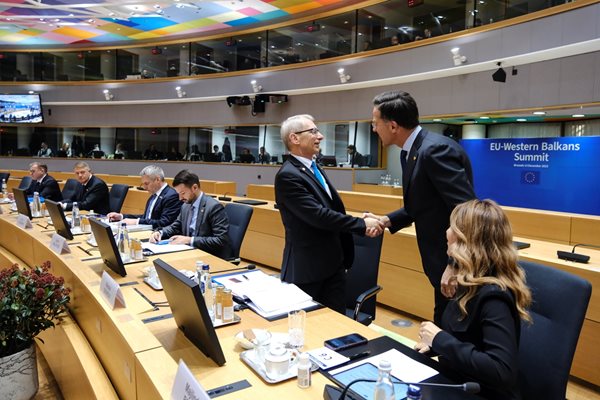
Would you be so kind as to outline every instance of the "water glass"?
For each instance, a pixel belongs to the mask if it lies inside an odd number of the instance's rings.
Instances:
[[[293,310],[288,313],[288,325],[289,345],[294,348],[299,348],[303,347],[304,343],[305,329],[306,315],[306,311],[302,310]]]

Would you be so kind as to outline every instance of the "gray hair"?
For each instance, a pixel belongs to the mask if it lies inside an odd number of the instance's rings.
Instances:
[[[87,162],[83,161],[78,161],[74,166],[74,170],[77,169],[88,169],[90,172],[91,170],[91,168]]]
[[[290,149],[289,142],[289,138],[290,134],[296,132],[300,131],[304,129],[306,120],[313,121],[314,123],[314,119],[311,115],[305,114],[300,114],[288,118],[282,123],[280,131],[282,141],[285,145],[288,151]]]
[[[164,173],[163,169],[156,165],[149,165],[145,167],[144,167],[140,173],[140,176],[158,177],[161,181],[164,181]]]

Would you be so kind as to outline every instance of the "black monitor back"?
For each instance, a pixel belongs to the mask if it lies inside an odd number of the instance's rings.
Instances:
[[[29,219],[32,219],[32,215],[27,196],[24,189],[13,188],[14,199],[17,207],[18,213],[28,216]]]
[[[63,237],[68,240],[72,240],[73,236],[71,230],[60,203],[56,202],[46,199],[45,204],[55,229],[57,233]]]
[[[189,340],[201,350],[205,355],[209,357],[219,366],[224,365],[226,361],[212,322],[202,295],[199,284],[184,275],[161,259],[156,259],[154,264],[173,315],[178,326]]]
[[[255,159],[253,155],[251,154],[240,154],[239,157],[240,162],[243,163],[251,163],[255,162]]]
[[[120,255],[110,226],[94,218],[90,218],[90,225],[99,250],[104,263],[106,265],[112,270],[123,277],[127,275],[125,268]]]
[[[323,155],[321,159],[321,161],[322,165],[327,166],[333,166],[335,167],[337,165],[336,156],[332,155]]]

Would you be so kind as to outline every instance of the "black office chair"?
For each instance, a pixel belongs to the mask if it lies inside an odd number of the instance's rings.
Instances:
[[[235,264],[239,264],[240,260],[240,251],[247,228],[253,212],[253,208],[249,206],[232,203],[227,203],[224,208],[229,220],[229,227],[228,234],[232,243],[233,251],[234,255],[232,259],[227,260]]]
[[[530,311],[534,324],[522,323],[519,350],[519,383],[523,399],[565,400],[569,374],[577,343],[590,298],[592,287],[589,281],[582,278],[555,268],[529,262],[519,262],[527,276],[527,283],[531,290],[533,301]]]
[[[113,184],[110,190],[109,195],[109,208],[111,212],[120,213],[122,206],[124,202],[129,189],[128,185],[120,184]]]
[[[65,183],[65,184],[62,190],[62,194],[63,200],[70,201],[72,201],[76,199],[78,194],[81,187],[81,185],[77,180],[73,178],[69,178]]]
[[[21,181],[18,187],[20,189],[26,190],[27,189],[30,187],[32,180],[33,179],[29,176],[25,176],[23,177],[22,177]]]
[[[354,261],[352,267],[348,272],[346,278],[346,298],[347,316],[365,325],[369,325],[375,318],[376,310],[376,294],[384,289],[377,284],[380,257],[383,239],[384,234],[374,238],[357,235],[353,235],[354,241]]]
[[[6,180],[5,181],[8,185],[9,176],[10,178],[10,173],[8,173],[0,172],[0,182],[1,184],[2,180]]]

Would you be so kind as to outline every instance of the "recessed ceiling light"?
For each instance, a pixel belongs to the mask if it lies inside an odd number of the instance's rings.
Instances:
[[[517,118],[516,121],[519,122],[527,122],[527,119],[523,118]]]
[[[534,110],[533,115],[546,115],[546,112],[542,111],[535,111]]]
[[[481,116],[480,119],[487,120],[491,118],[488,116]]]
[[[436,122],[440,122],[443,120],[439,118],[434,118],[433,121]]]
[[[583,114],[573,114],[572,117],[574,118],[578,118],[585,117],[585,115]]]

